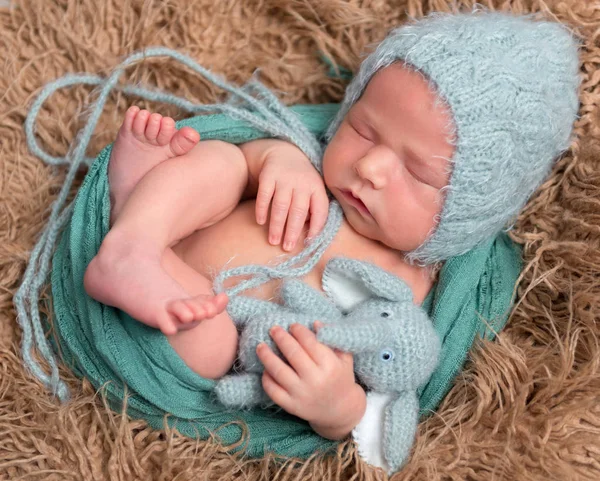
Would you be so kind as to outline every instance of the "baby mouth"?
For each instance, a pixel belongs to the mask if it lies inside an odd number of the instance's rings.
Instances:
[[[342,190],[341,192],[351,205],[352,205],[356,208],[361,212],[370,216],[370,213],[368,209],[361,199],[353,195],[351,191],[346,190]]]

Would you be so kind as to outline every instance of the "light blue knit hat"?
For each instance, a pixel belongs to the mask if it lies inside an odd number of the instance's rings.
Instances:
[[[351,106],[358,100],[372,76],[379,70],[399,60],[425,75],[434,90],[448,104],[456,126],[455,154],[451,160],[454,165],[438,225],[421,246],[406,255],[410,261],[428,265],[466,252],[481,242],[492,237],[515,218],[530,196],[548,174],[556,158],[569,147],[573,123],[577,117],[579,77],[578,43],[563,25],[504,13],[475,11],[461,14],[434,13],[425,18],[392,30],[374,52],[365,59],[348,87],[339,111],[325,137],[331,139]]]

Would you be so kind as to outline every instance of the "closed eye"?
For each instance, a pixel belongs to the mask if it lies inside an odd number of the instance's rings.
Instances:
[[[404,150],[405,160],[405,166],[407,170],[415,180],[425,185],[439,190],[439,187],[435,187],[437,183],[434,179],[436,178],[435,172],[433,172],[426,162],[411,150]]]
[[[414,170],[407,167],[406,169],[413,178],[417,181],[423,184],[430,185],[430,184],[417,174],[414,171]]]
[[[350,127],[354,130],[356,134],[358,134],[361,138],[370,142],[372,141],[370,138],[358,129],[356,127],[354,124],[349,122]]]
[[[427,169],[420,160],[415,160],[414,156],[405,156],[404,164],[407,171],[414,179],[416,181],[424,185],[434,187],[431,181],[425,179],[431,179],[432,177],[431,172],[422,172]]]

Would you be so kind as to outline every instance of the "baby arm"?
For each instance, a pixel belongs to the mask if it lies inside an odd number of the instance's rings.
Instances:
[[[271,205],[269,236],[269,243],[276,246],[280,243],[284,226],[286,230],[283,246],[284,250],[291,251],[295,245],[309,214],[310,220],[308,239],[316,236],[326,223],[329,203],[323,180],[306,155],[296,146],[286,141],[275,139],[261,139],[240,145],[248,164],[249,172],[247,188],[243,198],[256,197],[256,220],[261,225],[266,222],[269,205]]]
[[[270,333],[275,343],[287,361],[287,364],[264,343],[257,346],[257,354],[265,368],[262,380],[264,390],[273,401],[288,412],[308,421],[315,432],[328,439],[341,439],[347,436],[362,418],[366,409],[366,395],[363,389],[355,382],[352,355],[334,350],[317,341],[315,334],[308,328],[300,324],[293,324],[288,331],[280,327],[272,328]],[[316,322],[316,329],[322,323]]]

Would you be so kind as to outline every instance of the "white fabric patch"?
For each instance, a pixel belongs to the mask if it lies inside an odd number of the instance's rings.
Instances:
[[[367,392],[367,405],[365,413],[362,419],[352,432],[353,438],[357,445],[358,452],[362,459],[371,465],[382,468],[389,474],[391,468],[385,460],[383,443],[384,435],[385,411],[386,407],[391,401],[393,397],[392,393],[385,393]]]
[[[352,309],[358,304],[373,296],[373,293],[366,288],[360,279],[347,272],[340,272],[333,269],[327,264],[322,277],[322,288],[332,301],[336,303],[337,307],[345,313]]]

